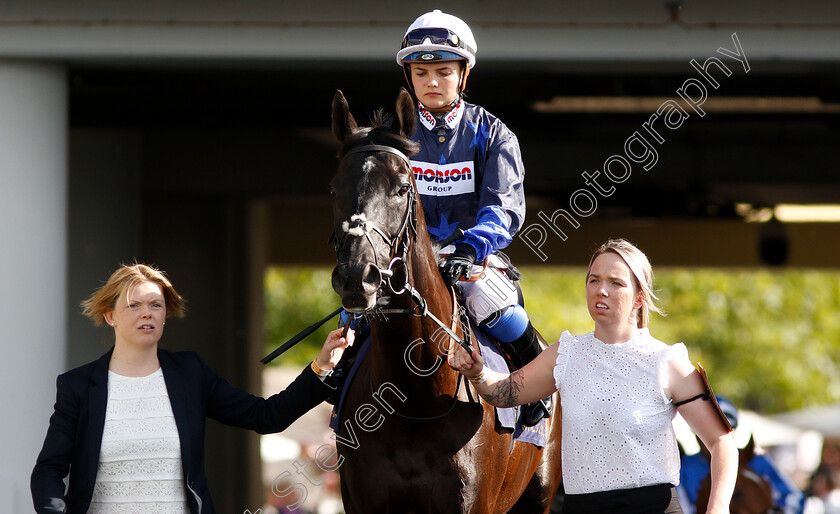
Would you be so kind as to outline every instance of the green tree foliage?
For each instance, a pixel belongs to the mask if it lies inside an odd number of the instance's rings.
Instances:
[[[340,299],[331,286],[331,268],[306,268],[276,267],[268,270],[265,275],[265,319],[266,355],[307,327],[331,313],[340,306]],[[272,364],[289,365],[304,365],[316,357],[329,331],[337,327],[337,317],[326,323],[315,332],[273,361]]]
[[[692,361],[703,363],[716,392],[730,397],[740,407],[768,414],[840,401],[840,274],[835,272],[742,270],[736,271],[670,269],[657,269],[655,284],[660,306],[667,312],[665,318],[654,314],[649,325],[653,336],[668,343],[685,342]],[[574,333],[590,332],[594,326],[585,305],[585,269],[556,269],[542,267],[522,269],[526,279],[522,283],[527,309],[535,325],[548,341],[556,340],[562,331],[567,329]]]
[[[840,401],[840,273],[818,271],[712,270],[657,269],[655,287],[667,317],[652,316],[651,333],[664,342],[686,342],[692,362],[701,362],[708,371],[716,392],[730,397],[741,407],[768,414]],[[330,286],[330,268],[274,268],[265,273],[267,353],[339,306],[339,299]],[[528,312],[537,328],[549,342],[556,340],[564,329],[579,334],[594,329],[585,304],[585,268],[525,267],[522,285]],[[328,331],[336,326],[332,321],[274,362],[301,365],[314,358]]]

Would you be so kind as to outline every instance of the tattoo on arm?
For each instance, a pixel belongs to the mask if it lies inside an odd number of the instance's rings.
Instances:
[[[492,389],[488,394],[482,395],[487,401],[496,406],[501,407],[513,407],[519,405],[519,395],[524,383],[524,378],[520,369],[509,375],[506,379],[500,381],[493,385]]]

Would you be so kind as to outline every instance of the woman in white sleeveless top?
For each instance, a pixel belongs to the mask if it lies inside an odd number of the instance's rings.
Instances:
[[[561,338],[527,366],[509,375],[488,369],[476,351],[471,355],[460,347],[449,358],[450,364],[469,378],[483,398],[495,405],[507,407],[525,404],[559,391],[562,408],[562,467],[565,492],[564,513],[682,513],[674,486],[678,485],[680,460],[671,420],[679,412],[712,453],[712,489],[708,513],[727,514],[737,474],[737,449],[724,416],[719,412],[704,375],[693,367],[683,343],[668,345],[652,337],[647,327],[650,310],[660,312],[654,303],[651,267],[645,254],[625,240],[609,240],[592,255],[586,279],[586,305],[595,324],[594,332],[575,336],[566,331]]]
[[[151,267],[139,264],[121,267],[83,305],[84,311],[98,326],[105,322],[115,330],[115,346],[98,360],[58,376],[57,399],[45,441],[31,477],[31,489],[36,512],[121,513],[184,513],[207,514],[215,513],[204,472],[204,436],[206,416],[231,425],[266,433],[279,432],[335,391],[328,375],[354,337],[351,330],[344,339],[338,329],[329,335],[317,357],[287,389],[264,400],[232,386],[214,372],[193,352],[169,352],[158,348],[167,316],[184,316],[184,301],[163,273]],[[67,492],[63,479],[70,473]]]

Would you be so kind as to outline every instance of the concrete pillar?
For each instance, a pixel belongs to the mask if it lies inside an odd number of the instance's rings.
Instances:
[[[0,368],[1,409],[0,434],[3,449],[0,461],[0,512],[26,512],[32,510],[29,489],[29,476],[41,447],[55,399],[55,376],[65,369],[66,332],[67,176],[67,146],[68,116],[66,74],[63,66],[25,62],[0,61],[0,326],[2,330]]]

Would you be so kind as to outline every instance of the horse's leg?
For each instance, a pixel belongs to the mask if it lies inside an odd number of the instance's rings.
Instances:
[[[491,514],[495,512],[500,512],[496,507],[503,480],[503,474],[497,471],[505,469],[509,456],[510,438],[496,430],[496,416],[494,408],[482,401],[483,416],[481,426],[467,447],[456,455],[456,465],[462,470],[464,482],[461,495],[463,499],[462,509],[464,513],[475,514]]]

